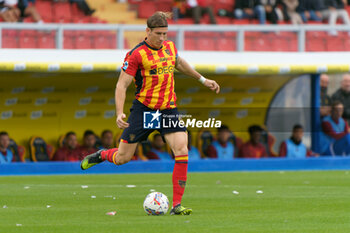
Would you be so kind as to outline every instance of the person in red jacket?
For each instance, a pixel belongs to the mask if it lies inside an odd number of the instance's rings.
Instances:
[[[97,148],[95,147],[96,143],[96,136],[94,132],[90,130],[86,130],[84,133],[83,141],[83,145],[80,149],[81,160],[87,156],[88,155],[97,152]]]
[[[73,132],[69,132],[65,135],[64,142],[64,146],[59,148],[55,153],[52,159],[54,161],[72,161],[70,162],[76,161],[80,161],[80,151],[77,140],[76,134]]]
[[[268,157],[265,146],[260,142],[263,129],[259,126],[257,125],[253,125],[248,128],[250,136],[250,140],[242,145],[239,151],[239,157],[246,158],[259,158]]]

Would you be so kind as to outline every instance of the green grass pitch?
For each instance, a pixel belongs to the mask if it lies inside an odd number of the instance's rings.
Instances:
[[[183,201],[184,205],[193,208],[193,216],[147,216],[142,208],[143,200],[151,189],[165,193],[171,201],[172,195],[171,174],[96,175],[44,176],[32,176],[0,177],[0,233],[24,232],[43,233],[51,232],[74,233],[82,232],[87,233],[128,232],[137,233],[158,232],[186,232],[197,233],[212,232],[216,233],[239,232],[318,232],[350,232],[350,175],[347,170],[314,172],[243,172],[221,173],[190,173],[187,187]],[[115,216],[105,215],[110,211],[117,211]],[[136,185],[132,189],[126,185]],[[81,188],[85,184],[89,188]],[[234,190],[240,194],[232,194]],[[256,193],[259,189],[264,193]]]

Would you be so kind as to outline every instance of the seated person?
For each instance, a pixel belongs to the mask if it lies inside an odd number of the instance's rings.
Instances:
[[[110,130],[104,130],[101,135],[101,140],[102,144],[100,148],[98,149],[109,149],[114,148],[113,144],[114,144],[113,136],[113,132]]]
[[[259,158],[268,157],[265,146],[260,142],[261,140],[261,135],[263,130],[260,126],[256,125],[251,125],[248,129],[250,136],[250,140],[242,145],[239,152],[239,157],[246,158]]]
[[[306,146],[302,142],[302,138],[304,133],[303,128],[301,125],[294,125],[293,130],[291,138],[286,140],[282,142],[280,146],[279,157],[296,158],[303,158],[315,155],[311,150],[308,150]]]
[[[172,156],[168,153],[169,152],[164,151],[164,146],[165,144],[161,135],[159,134],[155,134],[153,138],[151,151],[147,153],[146,157],[149,159],[153,159],[168,160],[173,160]]]
[[[306,23],[310,20],[315,21],[322,21],[322,14],[321,12],[324,7],[323,1],[321,0],[299,0],[299,4],[296,10],[300,15],[304,23]]]
[[[322,120],[322,130],[320,143],[321,149],[321,153],[325,155],[350,155],[350,139],[349,128],[348,124],[342,117],[344,110],[344,105],[339,101],[335,101],[332,103],[331,116],[325,116]]]
[[[198,149],[192,145],[192,135],[190,131],[188,130],[187,129],[188,135],[188,156],[190,160],[197,160],[201,159],[201,157]]]
[[[212,7],[208,4],[206,0],[175,0],[173,10],[174,18],[175,22],[178,18],[191,17],[192,15],[195,24],[199,24],[203,14],[208,14],[210,19],[210,23],[212,24],[216,24],[216,20]]]
[[[231,137],[231,132],[228,127],[229,126],[223,125],[221,127],[217,129],[217,140],[215,141],[208,147],[207,154],[209,158],[228,159],[233,159],[234,157],[235,149],[233,144],[229,141],[230,135]]]
[[[95,147],[96,141],[96,136],[94,132],[90,130],[86,130],[84,133],[83,140],[83,144],[80,148],[81,155],[81,159],[85,158],[88,155],[97,152],[97,148]]]
[[[14,157],[12,152],[9,148],[10,140],[8,133],[3,131],[4,132],[0,132],[0,164],[9,163],[10,163],[13,161],[13,157]]]
[[[76,134],[73,132],[68,132],[65,136],[64,140],[64,144],[63,147],[58,148],[54,155],[52,159],[54,161],[80,161],[80,151],[79,146],[77,140]]]
[[[256,18],[258,19],[260,24],[265,24],[266,22],[266,15],[264,5],[263,7],[260,1],[261,0],[237,0],[235,1],[234,10],[234,14],[235,18],[240,19],[244,19],[248,18],[249,19]]]

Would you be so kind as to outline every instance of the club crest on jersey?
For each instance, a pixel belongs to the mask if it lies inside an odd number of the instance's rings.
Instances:
[[[169,49],[165,49],[165,51],[169,56],[170,54],[170,53]]]
[[[122,68],[124,72],[125,70],[126,72],[126,70],[128,67],[128,61],[125,61]]]

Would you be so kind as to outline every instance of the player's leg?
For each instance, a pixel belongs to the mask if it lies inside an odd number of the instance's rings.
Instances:
[[[81,170],[85,170],[104,161],[108,161],[117,165],[121,165],[126,163],[130,161],[134,154],[138,143],[130,143],[120,142],[119,148],[115,148],[107,150],[100,150],[94,153],[87,156],[82,160],[81,165]]]
[[[187,132],[182,131],[178,132],[169,133],[164,135],[166,141],[172,150],[175,156],[175,163],[172,180],[173,184],[173,207],[170,213],[173,214],[188,215],[192,213],[192,209],[186,208],[181,205],[182,196],[183,196],[186,184],[187,178],[188,156],[188,150],[187,146],[188,140]]]

